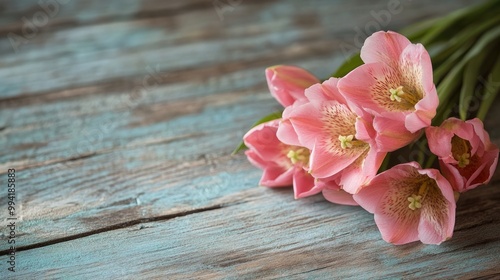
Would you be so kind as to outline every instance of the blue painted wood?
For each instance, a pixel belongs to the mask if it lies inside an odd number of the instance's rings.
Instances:
[[[397,247],[382,242],[371,215],[358,208],[335,206],[318,197],[295,201],[290,190],[273,190],[257,187],[260,171],[250,165],[243,155],[229,156],[248,126],[261,116],[279,107],[268,94],[262,69],[280,63],[296,64],[309,69],[319,77],[325,77],[343,61],[342,43],[352,43],[356,27],[364,28],[373,18],[372,13],[387,8],[387,1],[358,2],[316,0],[305,6],[299,1],[244,1],[219,19],[211,1],[149,1],[69,1],[49,23],[15,54],[6,35],[22,29],[21,18],[40,10],[34,1],[17,1],[4,5],[0,13],[0,123],[0,176],[5,176],[7,168],[16,167],[19,178],[18,198],[21,216],[18,235],[18,271],[13,279],[48,278],[161,278],[176,279],[195,278],[210,279],[234,276],[241,278],[367,278],[466,278],[485,276],[498,277],[499,225],[498,210],[500,172],[496,172],[493,185],[467,193],[460,199],[455,238],[438,247],[415,244]],[[422,18],[439,15],[474,1],[427,1],[403,2],[403,12],[391,18],[390,28],[395,29]],[[499,113],[495,112],[485,122],[495,143],[500,146]],[[0,269],[5,270],[8,244],[0,244]],[[144,81],[159,66],[150,82],[158,85],[137,93]],[[7,205],[6,196],[0,196],[0,205]],[[5,240],[7,232],[0,230],[1,239]],[[6,211],[0,211],[0,219],[5,220]],[[500,106],[498,99],[492,108]]]
[[[401,246],[394,246],[383,241],[373,221],[372,215],[356,207],[333,205],[316,196],[294,202],[291,190],[273,190],[261,188],[253,188],[241,193],[235,204],[158,222],[145,223],[56,244],[19,253],[19,277],[29,277],[35,274],[46,277],[66,276],[70,278],[83,279],[91,277],[104,278],[129,278],[212,279],[230,276],[247,279],[278,277],[294,278],[353,279],[365,278],[384,279],[388,278],[405,279],[421,278],[466,279],[483,276],[493,278],[498,277],[500,242],[498,234],[500,189],[498,184],[475,190],[464,195],[459,202],[459,210],[454,238],[438,246],[430,246],[417,243]]]
[[[226,61],[239,61],[267,57],[269,64],[286,63],[286,59],[275,56],[285,50],[294,54],[305,46],[316,43],[316,52],[322,48],[317,45],[322,43],[323,48],[341,53],[340,40],[347,44],[354,45],[355,26],[362,29],[373,20],[372,12],[387,8],[387,2],[350,4],[340,1],[318,0],[307,7],[295,9],[301,2],[297,0],[293,3],[263,1],[242,4],[242,8],[226,12],[226,20],[221,21],[211,1],[195,1],[177,5],[174,1],[146,1],[139,6],[136,1],[128,1],[121,4],[102,4],[97,1],[86,1],[86,5],[76,1],[61,1],[60,11],[36,32],[22,31],[27,24],[21,18],[32,20],[33,13],[45,11],[31,0],[14,6],[19,18],[14,18],[7,8],[6,13],[9,26],[2,32],[6,35],[12,33],[27,39],[15,51],[8,36],[0,36],[0,77],[6,78],[0,84],[0,97],[12,97],[22,95],[32,95],[105,82],[109,80],[143,76],[145,66],[162,62],[165,66],[164,71],[175,71],[188,68],[197,68],[210,64],[221,64]],[[419,14],[411,11],[424,9],[428,14],[442,13],[464,5],[451,0],[434,3],[431,10],[424,2],[402,1],[402,13],[391,17],[391,26],[398,27],[404,22],[418,19]],[[274,18],[280,19],[272,24],[268,22]],[[148,13],[154,15],[152,19],[147,17]],[[164,18],[158,11],[165,12]]]

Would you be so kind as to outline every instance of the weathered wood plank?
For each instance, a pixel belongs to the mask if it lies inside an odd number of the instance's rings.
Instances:
[[[373,18],[373,13],[385,9],[388,1],[313,1],[306,7],[298,1],[244,1],[220,21],[211,1],[152,1],[128,2],[76,1],[62,8],[60,14],[15,54],[5,34],[21,29],[19,18],[37,12],[36,2],[17,1],[0,11],[0,119],[0,175],[10,166],[18,169],[19,181],[18,198],[21,205],[18,238],[18,274],[19,279],[39,277],[102,278],[162,277],[210,279],[238,275],[244,278],[284,277],[299,278],[341,278],[368,275],[381,278],[420,277],[465,278],[499,275],[495,254],[500,248],[498,208],[500,171],[495,172],[495,184],[470,192],[460,200],[455,238],[438,247],[415,244],[397,247],[382,242],[370,215],[358,208],[335,206],[318,197],[294,201],[290,190],[275,191],[256,187],[260,173],[240,155],[232,158],[229,154],[249,125],[260,116],[279,107],[267,92],[262,70],[267,66],[278,63],[299,64],[321,77],[328,75],[343,59],[342,42],[352,44],[356,27],[364,28]],[[428,1],[402,1],[403,11],[391,18],[390,29],[396,29],[418,19],[440,14],[474,2],[449,0],[436,3]],[[134,90],[157,64],[160,70],[158,85],[139,96],[133,96]],[[496,144],[500,146],[499,118],[492,115],[485,122]],[[0,262],[5,264],[7,244],[2,242]],[[0,205],[6,205],[6,198],[1,196]],[[130,4],[123,10],[115,7]],[[498,99],[493,108],[500,106]]]
[[[169,67],[163,71],[171,71],[202,66],[206,64],[219,64],[224,61],[233,60],[241,61],[263,55],[272,58],[274,52],[289,48],[297,48],[299,43],[308,44],[321,41],[333,51],[340,51],[337,41],[342,38],[350,44],[354,44],[355,26],[364,29],[367,22],[374,21],[370,12],[386,8],[387,3],[383,1],[371,4],[365,2],[348,5],[339,1],[318,0],[308,8],[298,11],[290,4],[264,1],[251,5],[244,2],[231,13],[227,13],[225,21],[220,20],[214,7],[206,5],[212,1],[201,2],[205,8],[175,15],[167,14],[161,20],[153,19],[131,19],[131,21],[98,23],[94,25],[36,33],[34,37],[20,47],[17,53],[13,53],[10,39],[5,36],[0,37],[0,53],[5,53],[0,63],[0,77],[5,78],[0,85],[0,96],[7,97],[24,96],[104,82],[111,79],[126,78],[138,75],[142,76],[144,65],[155,65],[160,61]],[[410,2],[402,1],[403,12],[391,18],[390,26],[394,28],[415,19],[418,14],[411,12],[410,9],[422,9],[429,4],[422,2]],[[434,4],[432,13],[444,13],[452,7],[461,7],[452,1],[444,3]],[[314,18],[314,22],[305,24],[299,19]],[[79,5],[73,7],[68,13],[78,11]],[[90,5],[89,10],[99,7]],[[148,10],[155,5],[149,3]],[[264,18],[260,21],[255,21],[255,18]],[[272,25],[267,23],[275,18]],[[66,8],[62,5],[61,13]],[[281,58],[280,62],[287,63]]]
[[[295,201],[290,190],[273,190],[262,188],[254,188],[241,192],[234,200],[240,203],[163,221],[146,223],[18,253],[19,277],[30,278],[35,275],[50,277],[62,275],[77,279],[92,277],[103,278],[122,278],[221,279],[231,276],[245,279],[286,277],[295,279],[314,278],[356,279],[369,277],[377,279],[396,278],[418,278],[469,279],[475,277],[498,277],[499,269],[498,256],[500,241],[497,230],[500,225],[499,207],[500,189],[498,184],[472,191],[462,196],[459,202],[456,230],[453,238],[439,246],[428,246],[416,243],[402,246],[394,246],[383,241],[373,221],[372,215],[357,207],[339,206],[328,203],[318,196]]]

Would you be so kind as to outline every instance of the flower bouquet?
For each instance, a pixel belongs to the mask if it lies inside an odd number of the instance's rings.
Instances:
[[[456,202],[461,193],[489,182],[496,168],[499,149],[491,142],[482,122],[500,88],[500,58],[498,51],[500,40],[500,2],[491,1],[482,5],[458,11],[445,17],[417,24],[400,33],[378,31],[367,38],[359,53],[350,58],[328,79],[321,81],[305,70],[294,66],[280,65],[267,68],[265,72],[271,94],[285,109],[264,117],[243,137],[243,143],[234,152],[248,148],[245,153],[252,164],[264,171],[259,185],[270,187],[283,187],[292,186],[297,199],[321,193],[330,202],[347,205],[358,205],[373,214],[383,239],[394,244],[403,244],[419,240],[427,244],[438,244],[452,237],[455,221]],[[414,160],[406,160],[402,153],[416,155]]]

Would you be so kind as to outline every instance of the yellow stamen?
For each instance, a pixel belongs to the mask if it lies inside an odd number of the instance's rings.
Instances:
[[[412,210],[420,209],[425,198],[429,190],[429,185],[428,187],[427,181],[424,181],[420,187],[417,195],[413,194],[409,197],[407,199],[410,203],[408,207]]]
[[[409,103],[413,106],[419,101],[415,96],[410,93],[403,91],[403,86],[398,86],[397,88],[393,89],[394,88],[389,89],[391,102],[392,101],[402,102],[403,100]]]
[[[421,202],[422,197],[419,195],[412,194],[412,196],[408,198],[409,203],[410,201],[409,208],[412,210],[420,209],[422,206]]]
[[[391,93],[390,97],[391,101],[395,101],[400,102],[402,101],[401,97],[404,93],[403,88],[403,86],[400,86],[395,89],[389,89],[390,93]]]
[[[460,156],[459,155],[458,164],[460,168],[462,168],[466,167],[470,162],[470,155],[469,153],[465,153]]]
[[[470,164],[471,153],[470,152],[470,143],[466,140],[459,137],[455,135],[456,136],[453,136],[451,141],[452,147],[452,153],[455,160],[458,161],[458,167],[463,168]]]
[[[354,135],[342,136],[344,135],[339,135],[338,139],[341,143],[341,145],[342,149],[350,148],[354,145],[351,143],[354,138]]]
[[[422,196],[422,200],[424,199],[428,192],[429,188],[428,183],[427,185],[427,181],[424,181],[420,187],[418,193],[418,195]]]
[[[309,160],[309,154],[310,154],[308,150],[304,148],[300,148],[296,150],[291,150],[287,153],[287,157],[289,158],[292,163],[292,164],[296,164],[300,162],[300,163],[307,164]]]

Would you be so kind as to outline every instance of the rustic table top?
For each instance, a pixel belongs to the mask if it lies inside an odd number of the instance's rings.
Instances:
[[[366,36],[377,29],[398,30],[410,23],[448,13],[453,10],[473,4],[474,0],[420,1],[401,0],[353,1],[274,1],[216,0],[164,1],[157,0],[97,1],[48,0],[44,1],[5,1],[0,4],[0,171],[2,186],[0,201],[1,233],[0,256],[1,278],[125,279],[158,278],[170,279],[267,278],[305,279],[322,278],[500,278],[500,175],[497,171],[491,184],[469,192],[459,200],[454,237],[438,247],[416,243],[396,247],[382,240],[371,215],[360,208],[334,205],[317,196],[294,201],[291,189],[274,190],[257,186],[261,171],[250,165],[242,153],[231,157],[231,152],[251,124],[260,117],[279,108],[268,92],[264,74],[265,67],[277,64],[294,64],[308,69],[319,77],[327,77]],[[15,255],[10,254],[7,187],[8,169],[15,169]],[[499,111],[492,110],[485,123],[494,142],[500,146]],[[14,256],[16,272],[7,271]],[[493,106],[500,109],[498,99]]]

